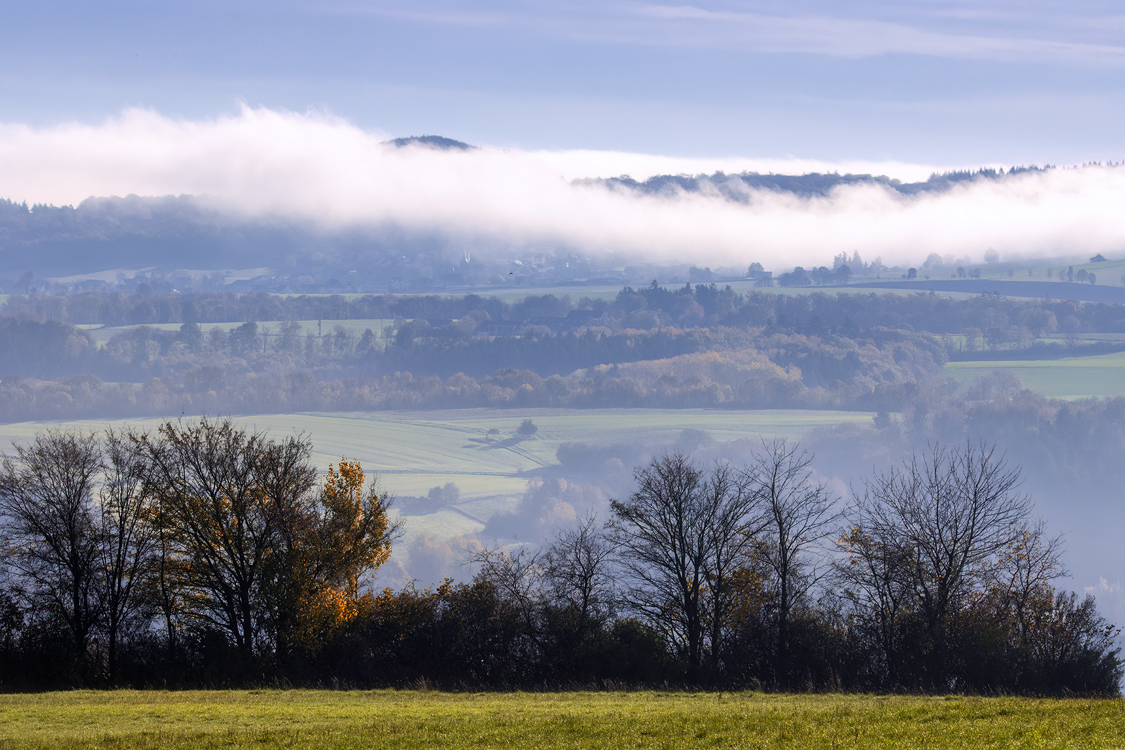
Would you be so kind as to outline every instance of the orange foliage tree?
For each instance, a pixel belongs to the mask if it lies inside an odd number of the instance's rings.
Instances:
[[[382,491],[377,480],[368,483],[359,461],[342,459],[337,468],[330,466],[316,500],[288,525],[276,561],[276,571],[271,589],[278,655],[296,650],[313,654],[357,616],[361,596],[360,579],[387,561],[400,526],[389,518],[390,497]]]

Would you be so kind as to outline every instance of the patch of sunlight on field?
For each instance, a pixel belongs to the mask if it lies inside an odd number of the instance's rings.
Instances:
[[[1052,360],[950,362],[945,367],[946,372],[961,382],[967,383],[996,370],[1008,371],[1017,376],[1026,388],[1048,397],[1070,399],[1088,397],[1108,397],[1125,396],[1125,353],[1110,354]]]
[[[13,749],[57,747],[80,748],[323,748],[625,748],[861,748],[908,750],[916,748],[1117,748],[1125,745],[1125,709],[1121,700],[1109,700],[833,695],[775,695],[756,693],[687,693],[666,691],[537,693],[447,693],[435,691],[240,691],[84,691],[0,696],[0,746]]]
[[[360,460],[365,469],[379,472],[387,486],[400,495],[425,495],[430,488],[450,482],[457,484],[463,498],[519,493],[525,488],[529,474],[557,463],[555,456],[559,446],[566,442],[664,444],[674,442],[683,429],[704,430],[716,441],[784,435],[798,436],[814,428],[850,422],[869,422],[873,414],[866,412],[779,410],[745,411],[693,410],[563,410],[537,409],[505,410],[470,409],[435,412],[402,412],[257,415],[236,418],[248,427],[267,430],[275,436],[303,432],[311,436],[316,464],[322,471],[343,456]],[[44,423],[0,424],[0,448],[10,453],[12,441],[30,439]],[[65,423],[69,426],[88,429],[128,425],[152,429],[161,420],[150,419],[125,422],[90,421]],[[539,430],[532,439],[521,439],[515,433],[524,418],[531,418]]]

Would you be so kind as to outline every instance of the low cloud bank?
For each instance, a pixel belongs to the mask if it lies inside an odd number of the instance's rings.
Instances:
[[[146,110],[131,110],[101,125],[64,124],[40,129],[18,124],[0,125],[0,196],[31,203],[75,204],[90,196],[189,194],[222,211],[245,217],[307,220],[326,229],[398,226],[410,231],[484,237],[511,244],[552,243],[592,252],[607,251],[649,259],[735,266],[754,260],[775,266],[821,264],[840,251],[914,264],[932,252],[977,258],[989,247],[1008,257],[1118,251],[1125,246],[1125,168],[1093,166],[1014,175],[1001,180],[976,180],[939,194],[906,198],[874,185],[841,187],[822,199],[759,190],[746,205],[703,193],[650,196],[571,181],[585,177],[608,177],[627,172],[637,179],[671,171],[859,171],[888,174],[907,180],[924,179],[932,167],[891,163],[828,164],[808,161],[698,160],[605,152],[534,152],[484,147],[468,151],[443,151],[419,147],[396,148],[385,145],[386,136],[329,116],[244,108],[238,115],[203,121],[174,120]]]

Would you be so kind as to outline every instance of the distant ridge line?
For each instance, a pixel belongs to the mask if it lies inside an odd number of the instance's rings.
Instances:
[[[459,150],[463,151],[476,149],[477,147],[460,141],[437,135],[422,135],[396,138],[384,143],[400,148],[411,146],[422,146],[439,150]]]

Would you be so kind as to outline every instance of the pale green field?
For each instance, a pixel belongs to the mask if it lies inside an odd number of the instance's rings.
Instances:
[[[528,287],[476,291],[483,296],[494,296],[509,303],[517,302],[529,296],[548,294],[558,296],[569,295],[574,304],[584,297],[613,300],[623,288],[623,285],[611,285]],[[728,286],[739,292],[763,292],[779,294],[798,295],[819,293],[826,294],[867,294],[871,293],[903,295],[916,294],[917,290],[864,287],[861,279],[852,286],[823,288],[818,286],[800,287],[757,287],[751,279],[730,280],[716,281],[716,285],[721,288]],[[977,295],[966,293],[951,293],[941,292],[942,296],[957,298],[969,298]],[[683,287],[683,282],[663,284],[667,288]],[[441,296],[457,296],[469,292],[455,292]],[[889,276],[879,281],[896,280]],[[873,277],[867,281],[876,281]]]
[[[1052,360],[950,362],[945,367],[945,371],[961,382],[970,382],[995,370],[1003,370],[1011,372],[1019,378],[1025,387],[1048,397],[1069,399],[1098,396],[1125,396],[1125,353],[1110,354]]]
[[[561,297],[567,294],[576,305],[582,298],[613,300],[627,284],[607,284],[540,286],[507,286],[481,287],[429,293],[411,294],[399,294],[394,296],[424,296],[459,297],[469,294],[477,294],[483,297],[494,297],[509,303],[518,302],[530,296],[549,295]],[[918,294],[919,290],[867,287],[863,286],[864,281],[894,281],[899,278],[891,273],[880,278],[866,277],[852,280],[852,285],[841,287],[756,287],[751,279],[720,280],[713,283],[722,288],[729,286],[741,293],[760,291],[781,294],[798,295],[818,293],[829,294],[847,293],[852,294],[882,294],[905,295]],[[978,296],[972,293],[950,292],[937,292],[942,296],[960,299]],[[309,294],[310,297],[342,296],[348,298],[357,298],[363,296],[359,294],[330,295],[325,294]],[[661,284],[668,289],[683,287],[684,281]],[[647,283],[630,285],[635,288],[646,287]],[[281,294],[277,296],[298,296],[290,294]],[[939,275],[933,278],[947,278]]]
[[[1032,275],[1027,276],[1027,269],[1016,269],[1014,274],[1011,278],[1015,280],[1048,280],[1059,281],[1058,272],[1072,266],[1075,273],[1082,269],[1096,274],[1098,286],[1122,286],[1122,276],[1125,272],[1125,259],[1110,259],[1100,262],[1088,262],[1088,255],[1084,262],[1057,262],[1051,265],[1031,267]],[[984,273],[981,278],[1007,279],[1009,275],[1005,272]],[[986,271],[989,266],[981,266],[982,271]]]
[[[850,294],[863,295],[867,294],[905,296],[930,293],[914,289],[908,289],[865,287],[859,281],[855,286],[833,287],[826,288],[814,286],[804,287],[783,287],[755,288],[750,291],[762,291],[783,294],[795,295],[820,293],[825,294]],[[934,293],[942,297],[954,299],[966,299],[979,296],[973,293],[940,291]],[[892,281],[896,279],[889,278],[883,280]]]
[[[858,748],[897,750],[963,748],[1119,748],[1125,746],[1125,706],[1121,700],[1053,700],[1001,698],[650,692],[612,693],[448,693],[429,691],[240,691],[86,691],[0,696],[0,747],[12,750],[38,748],[262,748],[617,748],[790,748],[794,750]]]
[[[301,325],[300,333],[302,337],[310,333],[331,335],[338,324],[357,338],[368,328],[382,341],[383,329],[393,323],[392,319],[313,320],[294,321]],[[114,326],[103,326],[95,324],[81,324],[76,327],[88,330],[100,347],[115,335],[141,327],[136,325]],[[204,334],[215,328],[229,332],[241,326],[243,322],[227,322],[223,323],[206,323],[199,325]],[[265,332],[274,337],[280,335],[281,320],[258,322],[259,335]],[[179,331],[181,323],[170,324],[150,324],[143,326],[163,331]]]
[[[674,443],[683,429],[705,430],[715,441],[787,435],[797,437],[813,428],[849,422],[870,422],[873,414],[861,412],[779,410],[749,411],[669,410],[497,410],[477,409],[440,412],[401,412],[257,415],[237,418],[243,425],[279,436],[302,431],[312,438],[315,464],[323,471],[343,457],[358,459],[366,471],[378,473],[383,488],[399,496],[425,496],[431,488],[452,482],[460,489],[460,502],[425,515],[411,515],[401,547],[405,549],[415,535],[423,532],[443,539],[479,533],[494,514],[513,510],[531,478],[530,472],[556,464],[556,450],[565,442],[656,445]],[[0,450],[11,454],[13,441],[27,441],[46,426],[43,422],[0,425]],[[92,421],[64,423],[66,427],[93,430],[110,427],[154,428],[161,420],[151,419],[122,422]],[[524,418],[532,418],[539,430],[532,439],[520,439],[514,434]]]
[[[798,436],[813,428],[847,422],[869,422],[872,414],[864,412],[780,410],[744,411],[692,410],[566,410],[534,409],[507,410],[472,409],[440,412],[399,412],[257,415],[237,418],[242,424],[281,435],[304,431],[312,438],[317,465],[323,470],[343,456],[360,460],[365,469],[378,471],[387,486],[402,495],[424,495],[431,487],[454,481],[465,498],[522,492],[528,479],[522,473],[555,464],[556,449],[565,442],[658,444],[674,442],[682,429],[706,430],[717,441],[780,435]],[[0,448],[10,453],[12,440],[28,440],[44,423],[0,424]],[[87,421],[67,423],[74,428],[97,429],[107,425],[151,427],[161,421],[152,419],[126,422]],[[520,440],[513,435],[524,418],[531,418],[540,431],[530,440]]]

